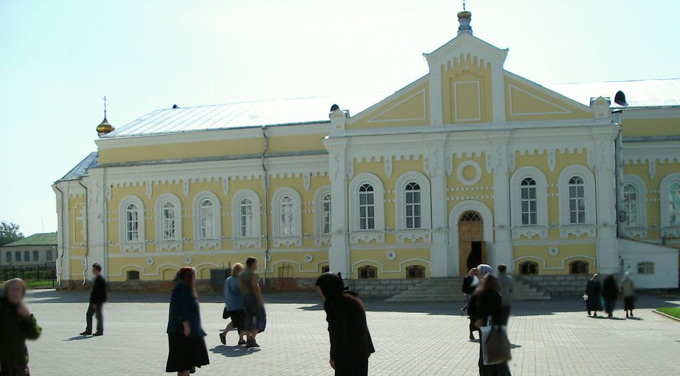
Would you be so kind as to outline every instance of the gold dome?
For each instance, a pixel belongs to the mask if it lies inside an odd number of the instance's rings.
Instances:
[[[106,116],[101,123],[96,127],[97,132],[100,136],[103,135],[107,134],[111,132],[116,129],[107,121]]]
[[[458,13],[457,14],[458,18],[471,18],[471,12],[467,11],[462,11]]]

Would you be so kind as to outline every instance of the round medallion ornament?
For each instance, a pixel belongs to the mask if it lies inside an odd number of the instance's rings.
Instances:
[[[395,260],[397,256],[395,251],[393,250],[388,250],[385,255],[386,259],[390,261],[391,261]]]
[[[190,263],[191,265],[192,260],[193,259],[189,256],[185,256],[184,259],[185,264],[189,265]]]
[[[310,254],[306,254],[304,257],[305,262],[309,263],[313,261],[313,256]]]
[[[559,254],[559,250],[558,247],[554,246],[551,246],[548,251],[551,256],[557,256]]]
[[[146,264],[150,266],[153,265],[154,261],[152,257],[148,257],[146,260]]]
[[[482,171],[480,165],[476,162],[471,160],[467,160],[459,164],[456,171],[458,179],[460,182],[466,185],[473,185],[477,183],[481,178]],[[466,170],[472,170],[473,173],[472,176],[466,173]]]

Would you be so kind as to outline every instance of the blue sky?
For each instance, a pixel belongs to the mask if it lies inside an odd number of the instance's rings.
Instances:
[[[102,96],[108,96],[109,121],[118,127],[154,109],[169,107],[174,103],[185,106],[253,100],[334,95],[397,90],[428,71],[421,53],[433,50],[455,36],[461,1],[441,0],[414,1],[410,0],[220,0],[69,1],[1,0],[0,9],[0,219],[18,223],[25,234],[56,230],[55,198],[50,185],[95,148],[95,128],[102,118]],[[542,84],[576,82],[679,77],[680,51],[677,47],[680,28],[677,24],[680,0],[632,1],[620,0],[468,0],[468,10],[473,12],[472,24],[475,35],[498,47],[510,49],[505,69]]]

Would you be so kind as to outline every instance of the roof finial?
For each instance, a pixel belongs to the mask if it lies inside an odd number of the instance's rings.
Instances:
[[[102,122],[98,125],[96,129],[99,136],[100,137],[101,137],[111,132],[116,129],[107,121],[107,100],[106,96],[103,97],[104,105],[104,118]]]
[[[463,10],[457,14],[460,25],[458,29],[458,35],[464,34],[464,33],[472,35],[472,29],[470,25],[471,17],[471,12],[466,10],[466,2],[467,1],[463,0]]]
[[[106,96],[103,97],[104,107],[104,119],[106,119],[107,111],[107,100]]]

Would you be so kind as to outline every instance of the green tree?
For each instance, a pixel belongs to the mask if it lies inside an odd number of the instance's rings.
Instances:
[[[25,236],[19,231],[19,227],[16,223],[2,221],[0,224],[0,246],[16,241],[23,238]]]

